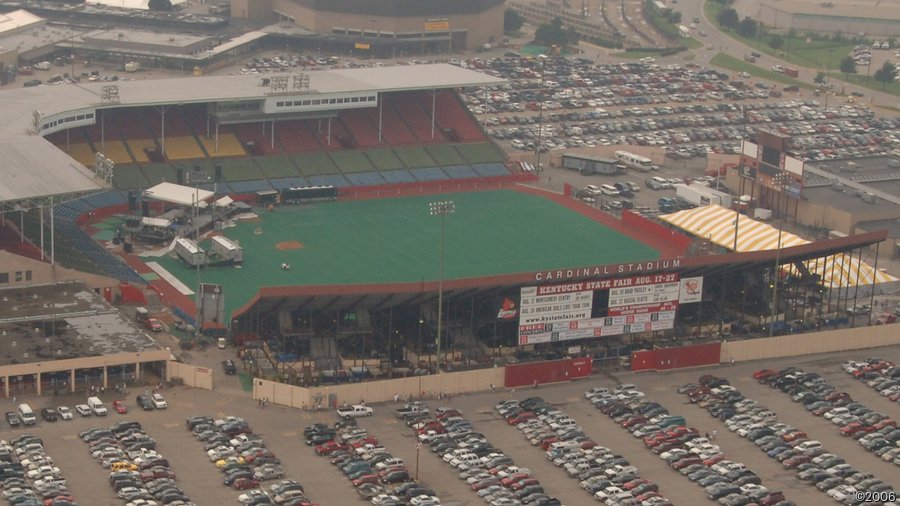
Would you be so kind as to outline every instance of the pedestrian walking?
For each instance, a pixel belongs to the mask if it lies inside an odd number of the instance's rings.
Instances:
[[[708,432],[705,433],[705,437],[707,440],[711,440],[710,433]]]
[[[712,433],[712,440],[715,440],[717,436],[717,430],[713,430]]]
[[[492,382],[490,385],[490,389],[492,393],[495,391],[495,386]]]

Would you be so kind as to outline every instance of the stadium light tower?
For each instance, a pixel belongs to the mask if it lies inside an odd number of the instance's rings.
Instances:
[[[440,373],[441,350],[442,336],[443,310],[443,289],[444,267],[445,245],[445,220],[446,216],[455,213],[455,202],[450,200],[445,201],[429,202],[429,211],[431,216],[440,216],[440,253],[439,257],[438,316],[436,345],[437,361],[437,372]]]

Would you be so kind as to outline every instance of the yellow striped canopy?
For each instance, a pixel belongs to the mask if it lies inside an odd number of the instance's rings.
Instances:
[[[777,249],[779,245],[779,229],[768,224],[757,221],[724,207],[717,205],[709,205],[659,216],[661,220],[722,247],[739,252],[751,252]],[[892,282],[898,279],[882,271],[877,271],[868,264],[848,255],[837,254],[818,260],[810,260],[805,263],[806,267],[810,272],[818,274],[822,280],[822,284],[828,287],[844,287]],[[789,232],[781,232],[780,244],[782,248],[811,243]],[[786,266],[789,271],[793,272],[795,268]],[[735,249],[735,237],[737,233],[737,246]]]

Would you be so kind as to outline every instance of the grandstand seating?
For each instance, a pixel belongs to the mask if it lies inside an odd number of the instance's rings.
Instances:
[[[275,132],[276,138],[286,152],[292,153],[301,152],[318,151],[325,147],[324,143],[320,143],[318,137],[310,127],[305,120],[290,120],[276,122]]]
[[[431,95],[424,92],[417,92],[413,93],[403,93],[399,94],[393,104],[398,113],[409,126],[410,130],[415,136],[418,143],[445,142],[446,140],[439,128],[435,128],[434,137],[431,136],[432,126],[430,113],[431,99]],[[427,109],[423,107],[422,103],[427,99],[428,105]]]
[[[387,94],[382,106],[381,115],[383,139],[387,144],[392,145],[415,144],[417,139],[404,120],[398,113],[394,103],[398,99],[396,95],[392,94]],[[377,108],[370,108],[365,110],[370,121],[374,125],[378,125],[378,115],[379,113]]]
[[[380,144],[378,134],[376,116],[376,125],[371,122],[366,111],[359,109],[351,109],[341,112],[340,119],[346,127],[354,141],[352,146],[360,148],[366,148],[375,147]]]
[[[461,102],[456,94],[449,91],[443,90],[437,93],[436,121],[442,130],[451,132],[458,138],[450,140],[461,142],[484,141],[484,136],[480,128],[467,110]],[[424,99],[420,96],[420,100]]]
[[[273,153],[280,153],[283,151],[280,143],[276,142],[273,148],[271,137],[271,132],[268,126],[262,123],[232,124],[232,128],[242,146],[247,146],[251,142],[254,148],[249,154],[263,155]]]
[[[38,260],[41,260],[41,254],[40,249],[32,245],[28,242],[22,242],[19,232],[13,229],[10,222],[5,221],[0,223],[0,250],[4,250],[14,254]]]

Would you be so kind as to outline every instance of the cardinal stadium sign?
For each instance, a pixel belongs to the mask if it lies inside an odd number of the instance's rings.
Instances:
[[[645,272],[649,272],[660,271],[670,269],[676,269],[680,267],[680,259],[666,259],[653,261],[630,263],[616,264],[560,270],[535,272],[535,281],[539,282],[546,281],[557,281],[569,279],[595,277],[623,274],[637,274]]]

